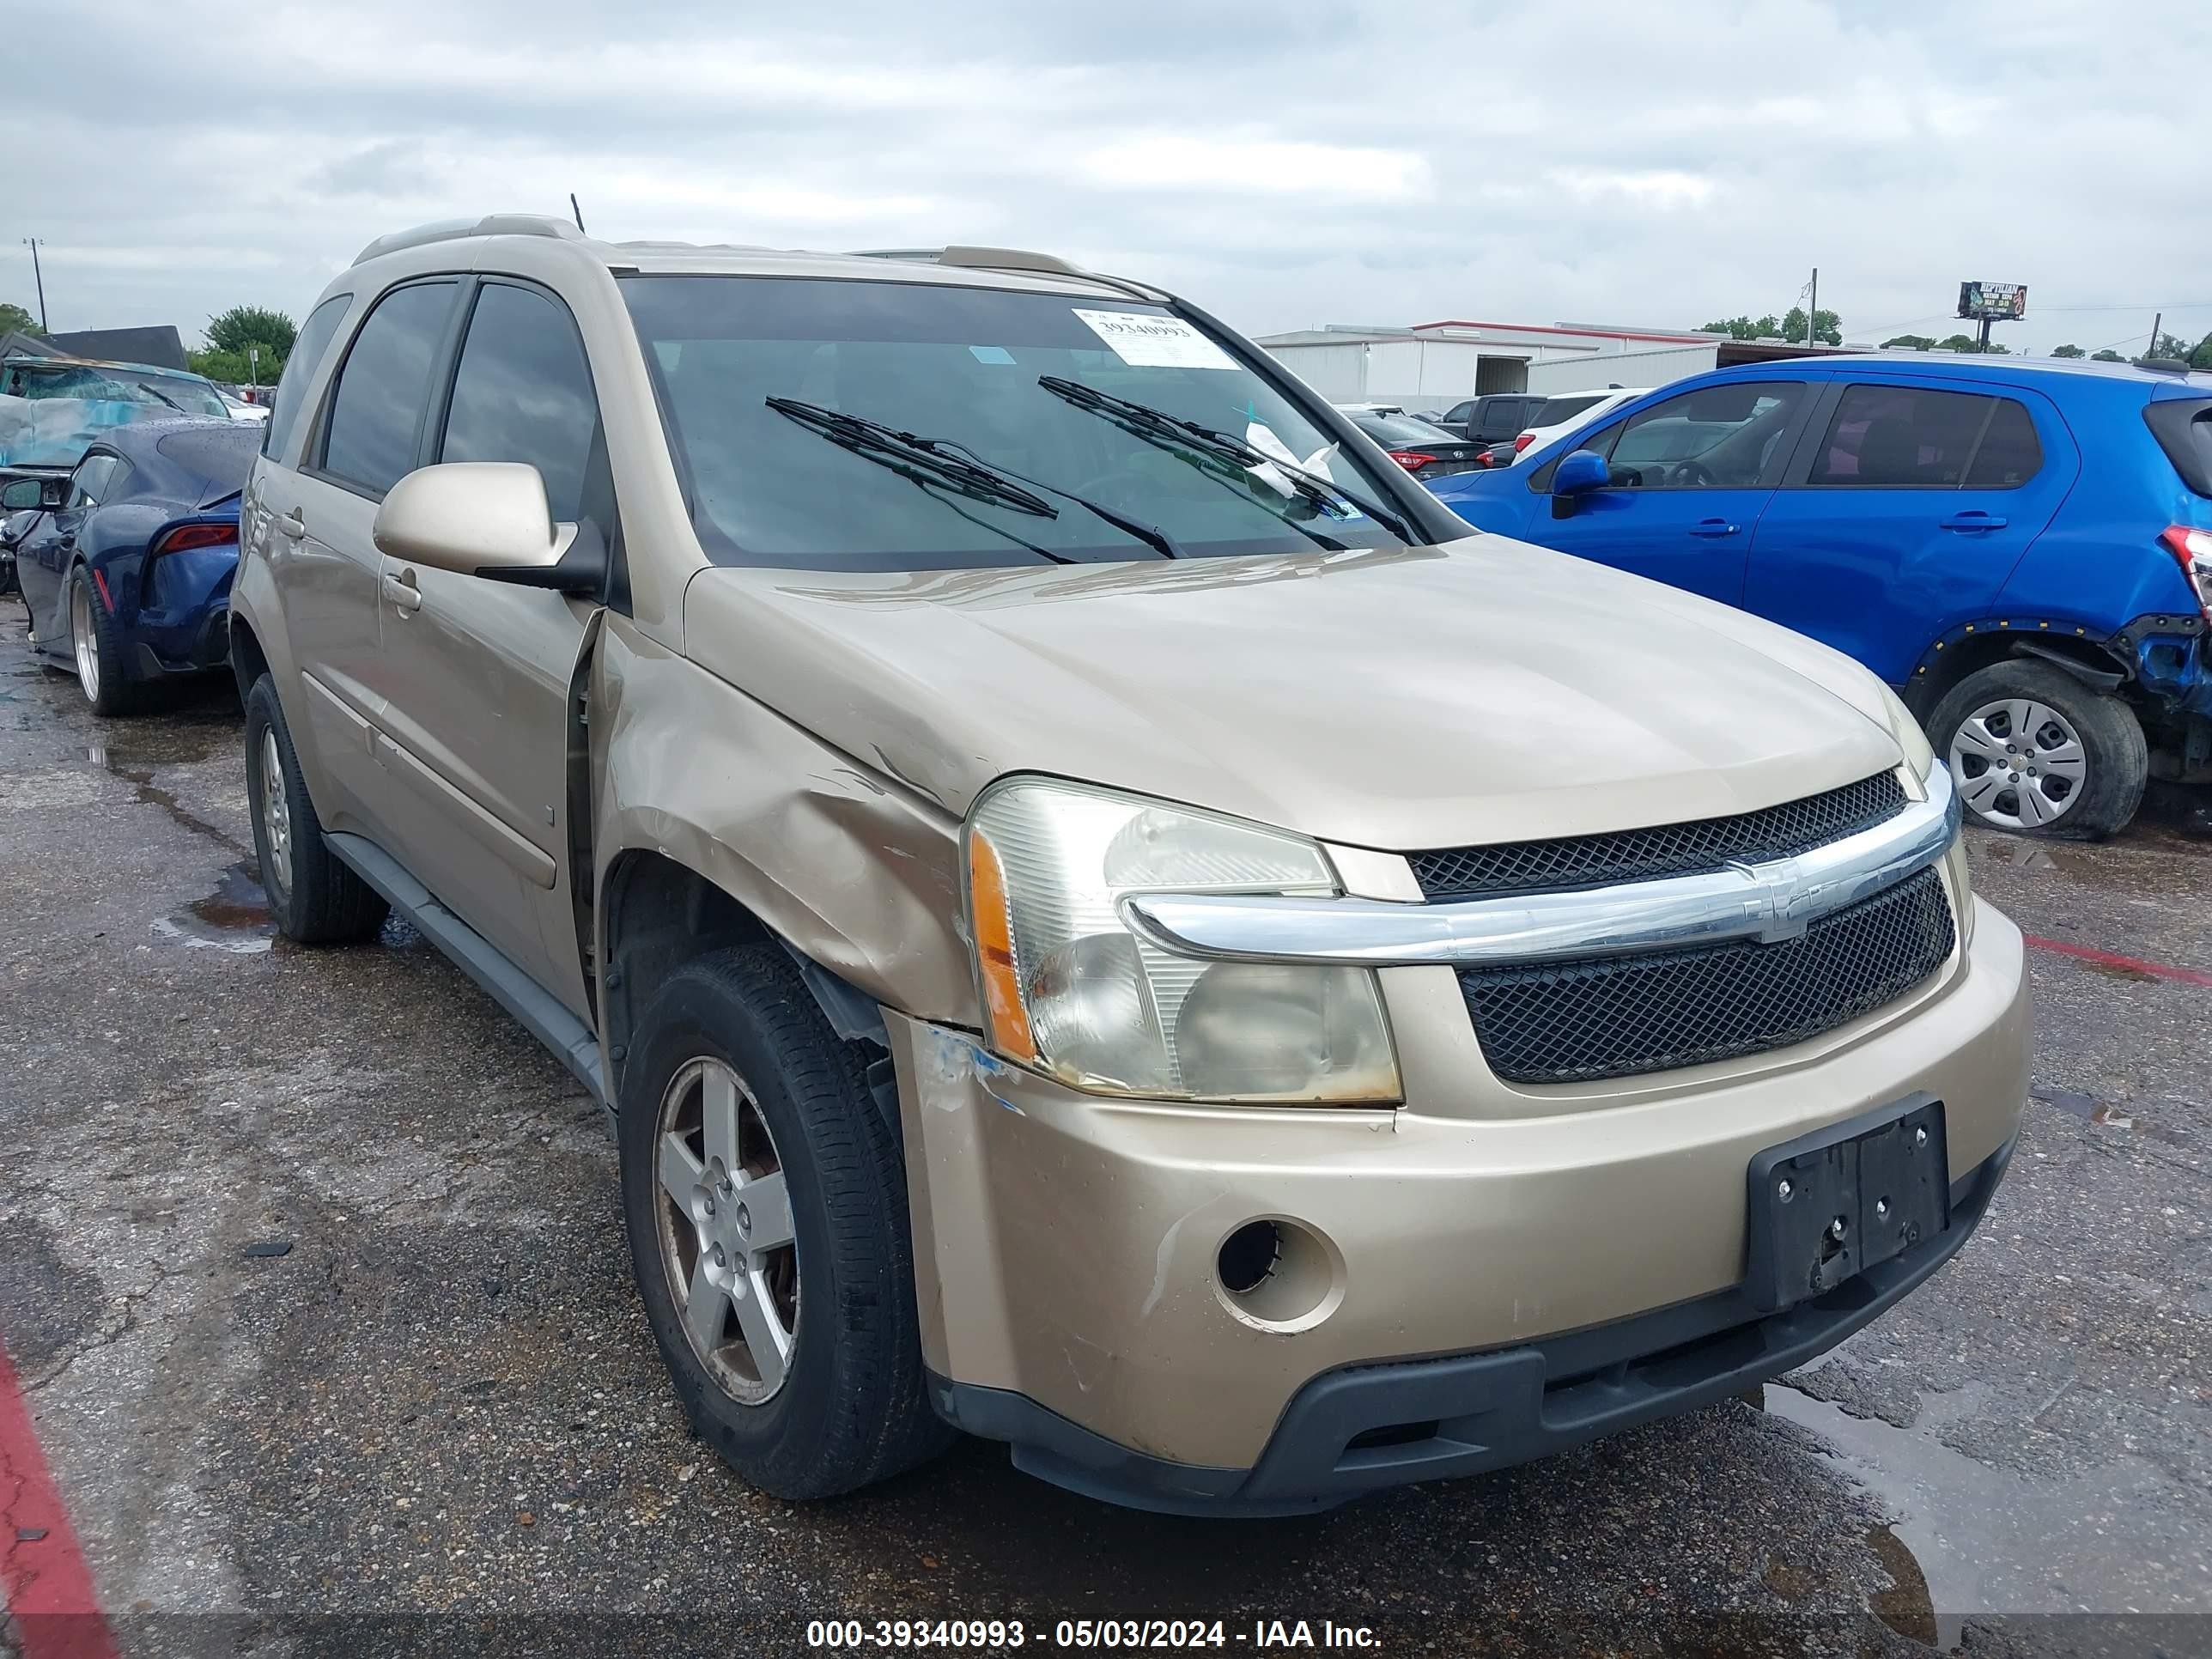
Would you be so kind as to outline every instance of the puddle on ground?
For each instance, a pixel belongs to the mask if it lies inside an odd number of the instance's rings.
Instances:
[[[215,892],[154,923],[155,935],[188,947],[217,949],[234,955],[258,954],[270,950],[275,931],[264,891],[258,881],[258,868],[252,860],[241,860],[228,866],[219,878]]]
[[[142,751],[123,750],[100,744],[88,745],[85,751],[88,759],[110,774],[131,784],[138,801],[158,807],[185,830],[216,842],[234,854],[246,855],[251,851],[230,835],[185,808],[173,793],[154,783],[154,765],[166,762],[183,763],[188,757],[155,757]]]
[[[1926,1577],[1911,1550],[1898,1537],[1892,1525],[1869,1528],[1865,1539],[1881,1565],[1893,1581],[1890,1589],[1875,1593],[1870,1599],[1871,1609],[1890,1630],[1925,1645],[1948,1647]]]
[[[1780,1383],[1766,1387],[1766,1410],[1817,1434],[1844,1468],[1874,1492],[1899,1519],[1869,1534],[1868,1543],[1894,1584],[1872,1599],[1872,1609],[1893,1631],[1948,1650],[1959,1644],[1966,1618],[1997,1614],[2198,1611],[2184,1565],[2174,1560],[2175,1537],[2160,1516],[2176,1488],[2150,1464],[2135,1457],[2074,1470],[2061,1482],[2044,1482],[1967,1457],[1936,1437],[1942,1426],[1990,1410],[1988,1386],[1927,1395],[1913,1429],[1858,1417]]]

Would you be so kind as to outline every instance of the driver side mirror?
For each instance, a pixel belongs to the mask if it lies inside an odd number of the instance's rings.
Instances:
[[[0,489],[0,509],[10,512],[36,510],[50,512],[58,510],[66,500],[67,479],[25,477],[13,480]]]
[[[597,535],[580,536],[578,525],[551,521],[543,481],[535,466],[514,463],[456,462],[425,466],[404,476],[388,491],[374,518],[371,538],[388,556],[457,574],[576,593],[596,594],[602,589],[606,567],[605,548]]]
[[[1561,458],[1554,471],[1552,488],[1553,517],[1571,517],[1577,497],[1607,487],[1611,480],[1607,459],[1592,450],[1577,449]]]

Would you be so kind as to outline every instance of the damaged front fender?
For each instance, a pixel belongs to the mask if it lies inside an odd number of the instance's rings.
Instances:
[[[961,935],[957,818],[866,768],[618,618],[611,618],[599,647],[590,716],[596,890],[605,891],[610,870],[625,855],[642,851],[674,861],[726,896],[794,951],[884,1006],[943,1023],[973,1026],[979,1019],[970,954]],[[607,915],[599,916],[599,960],[611,961]],[[652,988],[635,987],[630,995],[641,1004]]]

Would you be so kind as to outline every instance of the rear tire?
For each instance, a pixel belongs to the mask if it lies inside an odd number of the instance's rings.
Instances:
[[[143,705],[144,687],[127,678],[127,654],[118,630],[88,568],[80,563],[72,571],[65,600],[72,659],[80,688],[95,716],[107,718],[134,712]]]
[[[305,784],[272,679],[264,673],[256,682],[246,702],[246,775],[255,846],[263,884],[276,927],[286,938],[303,945],[351,942],[375,935],[389,911],[386,901],[330,851]]]
[[[1967,816],[1984,827],[2012,833],[2087,840],[2101,839],[2125,827],[2137,811],[2148,780],[2149,752],[2135,710],[2115,696],[2100,693],[2053,664],[2009,659],[1970,674],[1941,699],[1926,726],[1934,749],[1948,762]]]
[[[625,1219],[637,1282],[651,1327],[693,1431],[754,1486],[791,1501],[827,1498],[875,1483],[936,1455],[955,1437],[929,1407],[924,1388],[903,1167],[899,1146],[867,1087],[861,1051],[836,1036],[780,946],[768,945],[715,951],[684,966],[659,988],[633,1034],[621,1079],[618,1136]]]

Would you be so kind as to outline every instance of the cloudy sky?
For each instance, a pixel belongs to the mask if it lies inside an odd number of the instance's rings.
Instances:
[[[210,313],[242,301],[304,313],[317,290],[374,234],[431,219],[499,210],[564,210],[574,190],[593,234],[838,247],[981,242],[1037,247],[1173,286],[1251,333],[1337,322],[1598,320],[1680,325],[1789,307],[1814,265],[1850,338],[1944,332],[1960,278],[2028,282],[2032,319],[1998,331],[2016,349],[2137,343],[2157,307],[2191,340],[2212,330],[2212,222],[2199,87],[2212,58],[2212,6],[2204,0],[1279,0],[1226,6],[1206,0],[837,0],[830,4],[578,0],[109,1],[33,9],[11,0],[10,46],[52,49],[47,72],[0,95],[0,299],[34,305],[27,236],[43,240],[49,319],[56,329],[174,321],[191,338]]]

